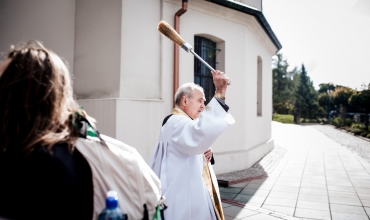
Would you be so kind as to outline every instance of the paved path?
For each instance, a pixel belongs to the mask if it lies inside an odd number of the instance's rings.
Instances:
[[[364,219],[369,220],[370,210],[370,169],[369,156],[370,142],[358,139],[349,134],[342,132],[330,127],[305,126],[285,124],[272,121],[272,134],[275,141],[275,148],[271,153],[275,151],[284,152],[283,156],[277,164],[272,161],[276,157],[266,156],[267,160],[261,160],[260,169],[266,168],[267,177],[257,179],[220,188],[221,196],[223,200],[225,219],[248,219],[252,220],[287,219],[326,219],[331,220],[344,219],[359,220]],[[341,145],[348,140],[345,144],[350,146]],[[270,164],[274,164],[273,169]]]

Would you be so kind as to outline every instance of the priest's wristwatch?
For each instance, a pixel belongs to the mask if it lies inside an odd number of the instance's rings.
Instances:
[[[219,93],[215,93],[214,97],[218,98],[222,100],[226,100],[224,99],[226,98]]]

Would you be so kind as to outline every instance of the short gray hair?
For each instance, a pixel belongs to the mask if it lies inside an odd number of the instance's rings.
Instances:
[[[188,82],[190,83],[186,83],[179,87],[175,95],[174,102],[175,100],[175,105],[178,106],[180,105],[181,99],[184,96],[188,97],[186,98],[191,98],[193,94],[194,89],[196,89],[200,90],[203,94],[204,97],[204,91],[202,87],[192,82]]]

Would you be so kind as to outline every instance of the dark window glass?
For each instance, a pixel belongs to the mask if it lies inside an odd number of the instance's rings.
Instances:
[[[205,105],[211,100],[214,95],[215,91],[215,87],[213,83],[211,71],[200,61],[194,57],[194,83],[200,85],[204,90],[206,100]],[[195,36],[194,40],[194,51],[201,57],[211,66],[216,70],[216,43],[206,38],[198,36]]]

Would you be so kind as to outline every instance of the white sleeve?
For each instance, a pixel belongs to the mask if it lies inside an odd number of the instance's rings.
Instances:
[[[227,112],[220,105],[214,97],[212,99],[201,114],[198,119],[192,120],[186,117],[178,117],[171,125],[171,140],[175,148],[181,152],[188,155],[193,155],[200,154],[204,153],[225,130],[231,125],[235,123],[234,118]]]

